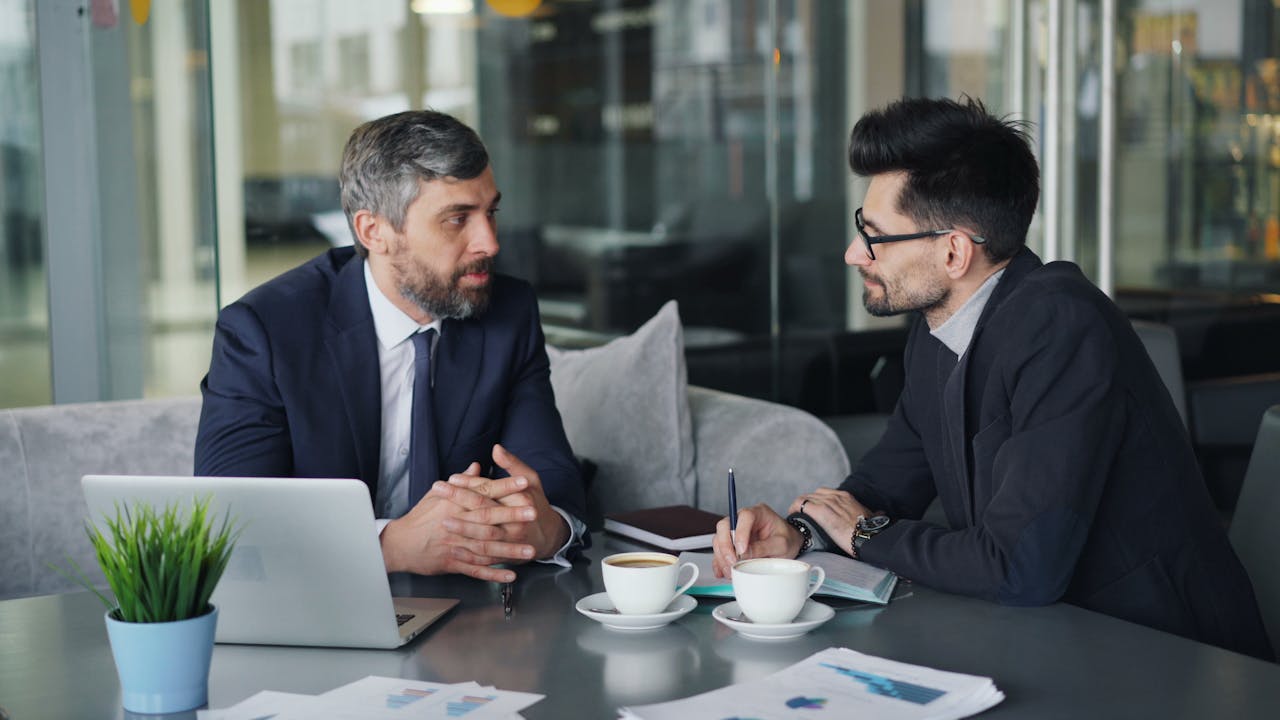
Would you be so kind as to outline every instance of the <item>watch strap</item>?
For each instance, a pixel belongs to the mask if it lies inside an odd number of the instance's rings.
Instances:
[[[882,515],[872,516],[877,520],[884,520],[884,522],[878,522],[869,528],[866,516],[859,518],[855,525],[850,538],[851,557],[857,559],[861,548],[867,541],[891,525],[892,521]]]

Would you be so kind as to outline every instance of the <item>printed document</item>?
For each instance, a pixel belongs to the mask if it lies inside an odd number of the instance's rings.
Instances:
[[[749,684],[737,684],[681,700],[620,709],[620,716],[626,720],[721,720],[725,718],[751,718],[761,720],[782,720],[800,717],[849,718],[875,718],[879,720],[948,720],[970,716],[997,705],[1005,697],[990,678],[947,672],[889,660],[841,648],[828,648],[794,665]],[[822,711],[813,715],[796,710]]]

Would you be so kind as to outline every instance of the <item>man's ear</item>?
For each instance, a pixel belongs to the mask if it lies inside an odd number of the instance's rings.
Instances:
[[[355,235],[356,242],[360,243],[373,255],[379,255],[386,254],[390,248],[389,228],[388,224],[370,211],[362,209],[356,212],[352,218],[352,225]]]
[[[944,239],[946,254],[945,269],[949,277],[957,280],[965,276],[969,271],[971,267],[979,262],[976,253],[981,252],[979,246],[970,240],[969,236],[962,232],[952,231]]]

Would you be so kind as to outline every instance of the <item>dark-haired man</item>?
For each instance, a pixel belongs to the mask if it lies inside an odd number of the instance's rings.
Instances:
[[[515,573],[490,565],[537,560],[567,564],[563,556],[583,534],[584,491],[553,398],[534,290],[524,282],[491,273],[498,247],[495,220],[500,199],[486,149],[472,130],[447,114],[412,110],[371,121],[353,131],[342,158],[341,197],[356,246],[332,250],[258,287],[219,314],[196,444],[196,475],[354,477],[369,485],[387,571],[463,574],[508,583]]]
[[[1038,168],[1021,126],[992,117],[978,101],[904,100],[862,117],[851,133],[850,169],[871,181],[844,261],[857,267],[865,282],[864,305],[876,316],[918,311],[923,317],[907,340],[905,387],[882,438],[838,488],[821,488],[795,499],[786,520],[764,505],[741,511],[735,535],[722,520],[715,542],[715,571],[723,576],[740,557],[794,556],[806,547],[824,545],[938,589],[1012,605],[1037,605],[1062,601],[1266,659],[1273,657],[1249,580],[1218,522],[1179,415],[1131,325],[1115,305],[1070,262],[1043,264],[1024,242],[1038,199]],[[921,520],[936,496],[946,514],[946,527]]]

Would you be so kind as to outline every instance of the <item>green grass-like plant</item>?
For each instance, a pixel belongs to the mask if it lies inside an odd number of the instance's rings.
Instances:
[[[78,575],[63,572],[96,594],[117,620],[134,623],[172,622],[196,617],[211,611],[209,600],[227,564],[239,533],[227,513],[216,531],[208,509],[210,498],[196,498],[185,516],[177,504],[170,504],[160,511],[147,504],[138,504],[131,509],[117,504],[115,518],[105,518],[106,533],[91,522],[86,524],[86,532],[94,547],[97,560],[115,598],[114,603],[95,587],[74,560],[68,558]]]

